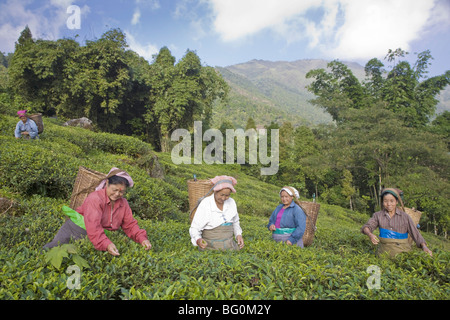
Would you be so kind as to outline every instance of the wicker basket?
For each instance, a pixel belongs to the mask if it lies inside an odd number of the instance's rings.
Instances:
[[[38,130],[38,134],[41,134],[43,132],[44,128],[42,117],[42,114],[40,113],[35,113],[37,114],[32,114],[28,115],[28,119],[29,118],[35,122],[37,126]]]
[[[108,176],[103,173],[81,166],[80,166],[74,185],[71,197],[70,203],[70,207],[75,210],[80,206],[81,206],[88,195],[95,190],[95,189],[100,183],[103,180]]]
[[[192,179],[187,181],[189,201],[190,217],[191,222],[196,211],[200,199],[209,195],[212,194],[212,190],[213,185],[210,180],[199,180],[195,181]]]
[[[405,206],[404,210],[412,219],[414,223],[414,224],[416,227],[419,223],[421,216],[422,213],[419,211],[415,209],[407,208]],[[413,240],[410,234],[408,234],[408,240],[410,244],[414,241]]]
[[[320,204],[314,202],[300,201],[299,202],[301,207],[305,213],[307,217],[306,218],[306,228],[303,237],[303,244],[305,247],[311,245],[313,241],[316,228],[316,223],[319,212],[320,206]]]
[[[405,206],[405,212],[411,217],[413,221],[415,226],[417,226],[419,223],[421,216],[422,213],[419,211],[415,209],[407,208]]]

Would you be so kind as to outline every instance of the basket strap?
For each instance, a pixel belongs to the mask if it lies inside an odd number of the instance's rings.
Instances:
[[[215,188],[218,184],[226,182],[230,183],[232,186],[232,180],[219,180],[219,181],[215,183],[209,191],[202,197],[197,201],[197,203],[194,208],[190,211],[190,216],[191,216],[193,211],[197,208],[202,200]]]

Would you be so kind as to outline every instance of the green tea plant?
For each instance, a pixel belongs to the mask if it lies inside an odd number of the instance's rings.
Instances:
[[[46,262],[50,264],[57,269],[60,269],[63,258],[69,258],[69,255],[71,255],[74,263],[81,268],[90,268],[85,259],[84,260],[81,256],[77,254],[77,247],[73,244],[62,244],[62,245],[51,248],[45,255]]]

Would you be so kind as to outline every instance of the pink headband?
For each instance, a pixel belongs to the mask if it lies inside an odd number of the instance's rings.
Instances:
[[[26,115],[27,111],[28,110],[20,110],[18,111],[17,112],[18,116],[20,117]]]
[[[129,187],[131,187],[135,184],[134,183],[132,179],[127,172],[123,171],[120,172],[115,175],[125,178],[129,183]],[[95,189],[95,190],[99,190],[103,189],[106,185],[107,179],[104,179]],[[113,166],[113,168],[109,171],[108,175],[115,170],[121,170]]]
[[[236,191],[233,186],[237,184],[237,180],[231,176],[227,176],[223,175],[225,176],[217,176],[212,179],[209,180],[215,185],[213,190],[215,191],[219,191],[223,189],[228,188],[234,193],[236,193]]]

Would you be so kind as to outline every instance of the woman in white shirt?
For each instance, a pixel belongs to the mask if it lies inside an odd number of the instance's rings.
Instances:
[[[242,236],[242,230],[240,226],[236,203],[230,196],[231,193],[236,193],[234,186],[237,182],[235,178],[228,176],[217,176],[210,180],[214,185],[214,193],[202,200],[198,206],[189,230],[192,244],[199,247],[199,250],[229,249],[236,250],[243,248],[244,244]],[[233,235],[235,236],[237,243],[233,240]]]

